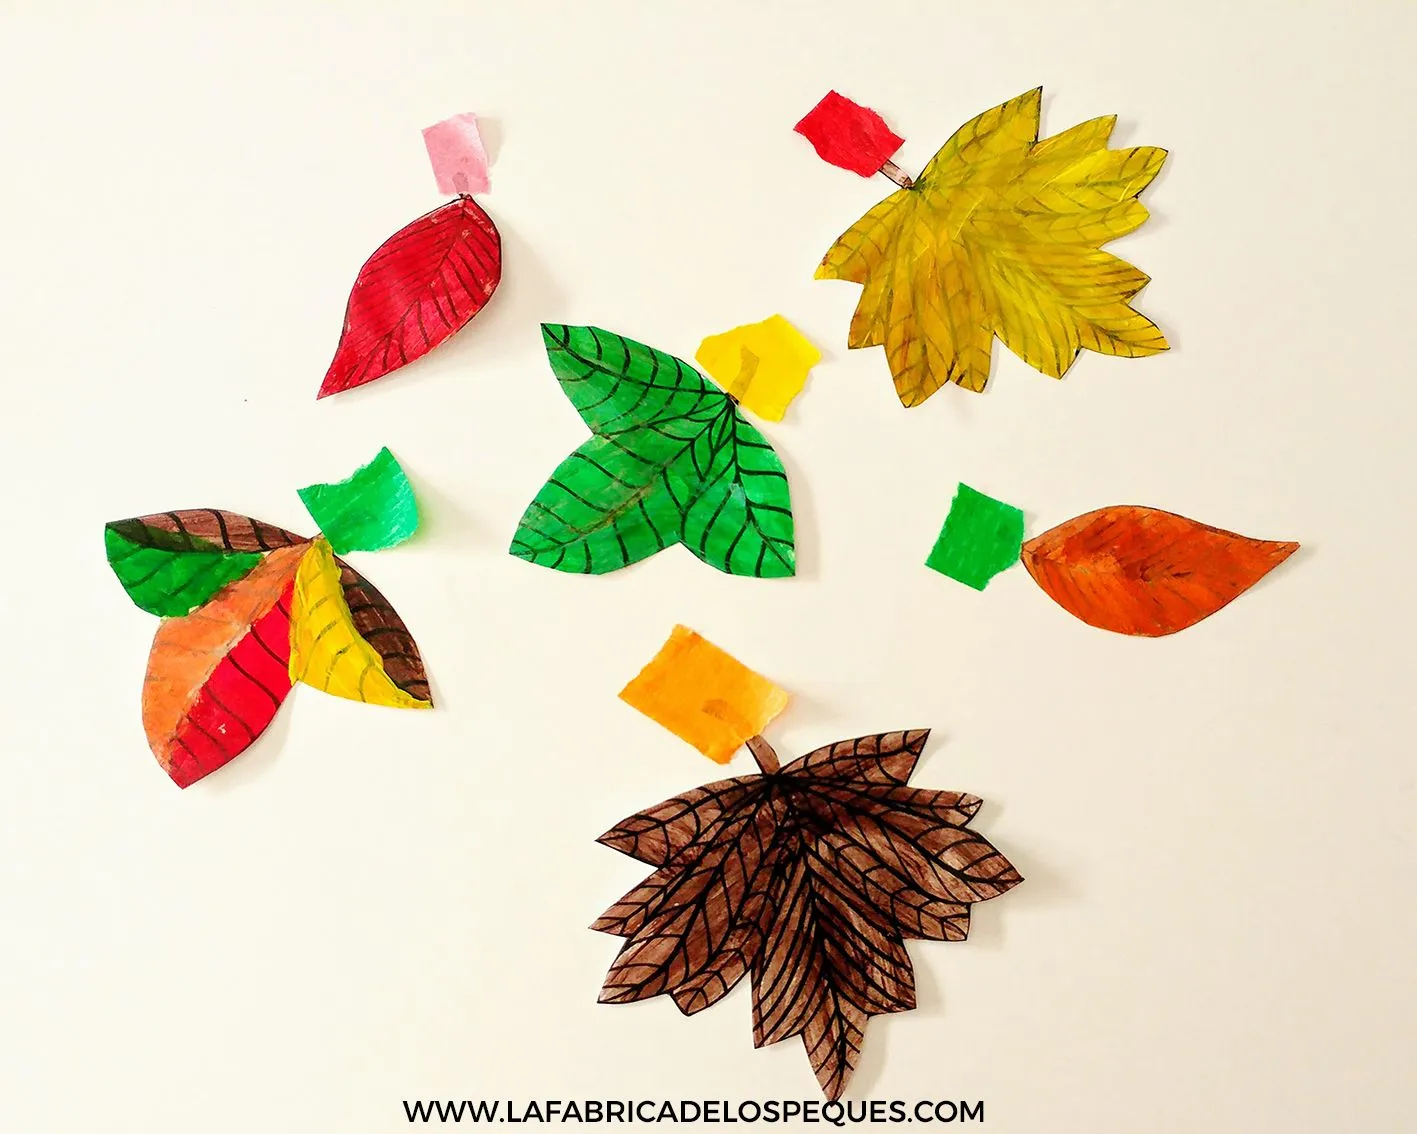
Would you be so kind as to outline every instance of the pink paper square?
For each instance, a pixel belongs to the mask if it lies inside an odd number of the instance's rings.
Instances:
[[[448,195],[481,193],[489,190],[487,156],[478,130],[476,116],[470,113],[456,115],[423,130],[424,140],[440,192]]]

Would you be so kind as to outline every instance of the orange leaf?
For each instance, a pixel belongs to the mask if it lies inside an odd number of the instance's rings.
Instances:
[[[1182,630],[1209,616],[1245,591],[1297,549],[1298,543],[1259,540],[1211,527],[1178,515],[1141,506],[1125,505],[1097,510],[1057,526],[1023,545],[1021,560],[1038,585],[1065,610],[1090,625],[1120,633],[1156,637]]]

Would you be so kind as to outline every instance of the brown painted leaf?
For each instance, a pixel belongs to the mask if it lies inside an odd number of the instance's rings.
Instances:
[[[230,552],[264,552],[308,541],[276,526],[243,515],[216,509],[190,509],[166,512],[140,517],[133,522],[214,544]]]
[[[757,787],[752,783],[744,783],[741,779],[720,781],[691,790],[631,817],[596,840],[631,857],[656,866],[665,866],[679,851],[703,838],[717,823],[722,816]]]
[[[924,748],[928,729],[868,736],[824,747],[778,769],[776,756],[760,737],[750,744],[764,773],[706,784],[625,819],[598,841],[659,868],[606,911],[591,927],[626,939],[600,991],[601,1002],[622,1003],[667,993],[686,1015],[715,1004],[747,974],[752,976],[755,1045],[762,1046],[799,1034],[823,1091],[831,1100],[840,1097],[857,1062],[868,1016],[910,1010],[915,1004],[913,972],[905,939],[964,940],[968,931],[970,904],[1002,894],[1023,879],[984,838],[966,828],[982,802],[972,795],[908,787],[905,782]]]
[[[1156,509],[1126,505],[1101,509],[1073,519],[1022,545],[1021,560],[1038,585],[1065,610],[1090,625],[1124,634],[1157,637],[1185,629],[1230,603],[1296,550],[1298,543],[1254,539]]]

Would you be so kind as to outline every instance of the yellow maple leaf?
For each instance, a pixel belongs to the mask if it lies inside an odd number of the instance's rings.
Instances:
[[[1150,278],[1100,246],[1139,227],[1149,214],[1136,197],[1159,173],[1167,151],[1152,146],[1107,149],[1116,116],[1097,117],[1039,142],[1040,87],[979,115],[956,131],[908,189],[899,190],[872,208],[832,245],[815,277],[844,279],[864,285],[849,331],[849,347],[884,346],[900,400],[908,407],[920,404],[948,381],[981,392],[989,377],[994,335],[1032,367],[1059,379],[1083,349],[1127,358],[1155,354],[1169,348],[1160,330],[1128,303]]]

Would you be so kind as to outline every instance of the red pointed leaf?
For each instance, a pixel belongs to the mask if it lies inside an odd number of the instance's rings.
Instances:
[[[1136,506],[1114,506],[1077,517],[1024,544],[1020,559],[1039,586],[1064,609],[1090,625],[1124,634],[1157,637],[1185,629],[1228,604],[1299,548],[1297,543],[1253,539],[1159,510]]]
[[[319,391],[318,398],[371,382],[423,356],[457,332],[484,306],[499,283],[501,272],[500,236],[489,216],[469,197],[460,197],[417,219],[385,241],[361,268],[350,295],[342,335],[334,358]]]

